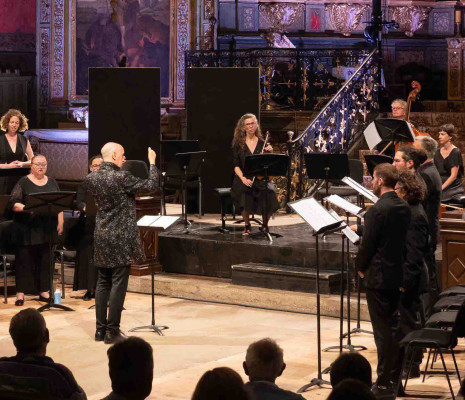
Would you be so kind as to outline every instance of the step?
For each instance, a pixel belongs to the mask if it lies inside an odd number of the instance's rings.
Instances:
[[[246,263],[240,264],[232,265],[232,283],[238,285],[258,287],[310,293],[316,293],[316,280],[317,276],[316,269],[268,264],[262,263]],[[340,285],[341,273],[337,271],[321,270],[320,268],[319,282],[320,293],[329,294],[339,293]]]

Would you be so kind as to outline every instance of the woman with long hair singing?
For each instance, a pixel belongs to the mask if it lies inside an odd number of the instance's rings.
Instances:
[[[266,144],[262,137],[261,131],[255,114],[245,114],[237,122],[232,143],[233,154],[234,176],[232,187],[232,196],[235,207],[241,211],[245,224],[243,235],[246,236],[250,234],[251,230],[250,220],[249,218],[250,214],[261,214],[263,218],[263,227],[260,229],[268,233],[268,222],[271,216],[279,207],[274,186],[270,181],[267,186],[262,180],[257,179],[253,180],[253,176],[243,174],[246,156],[257,154],[264,152],[272,152],[273,148],[270,144]],[[268,209],[266,211],[264,205],[267,204]]]

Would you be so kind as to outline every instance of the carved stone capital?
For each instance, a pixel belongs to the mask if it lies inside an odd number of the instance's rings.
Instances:
[[[335,29],[340,32],[345,36],[350,36],[358,27],[361,21],[363,14],[369,7],[368,5],[358,4],[326,4],[326,10],[328,11],[331,22]]]
[[[465,49],[465,38],[446,38],[448,47],[448,49]]]
[[[399,25],[400,30],[403,30],[408,37],[412,37],[415,32],[420,29],[424,26],[428,19],[429,14],[431,10],[431,7],[419,6],[399,6],[395,7],[391,7],[392,11],[392,19],[396,21]]]
[[[278,32],[283,32],[297,20],[295,19],[301,18],[304,12],[305,4],[301,3],[261,3],[259,6],[259,16],[264,18],[270,25],[272,29]]]

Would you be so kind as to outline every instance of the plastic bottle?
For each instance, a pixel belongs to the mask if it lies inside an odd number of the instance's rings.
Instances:
[[[60,288],[57,287],[54,293],[54,303],[57,304],[61,304],[61,292]]]

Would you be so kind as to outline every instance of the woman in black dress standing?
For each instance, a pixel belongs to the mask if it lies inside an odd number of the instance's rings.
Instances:
[[[434,162],[440,174],[442,182],[442,190],[441,201],[446,202],[451,200],[456,196],[464,195],[464,192],[462,182],[464,171],[462,155],[459,149],[452,143],[454,139],[456,132],[454,125],[450,124],[444,124],[439,129],[439,141],[440,148],[438,149],[434,158]]]
[[[80,212],[80,220],[78,223],[81,235],[78,240],[77,247],[77,260],[74,278],[73,290],[77,290],[88,289],[82,299],[88,301],[95,297],[95,290],[97,278],[97,269],[94,265],[93,260],[94,241],[95,215],[87,215],[86,210],[88,195],[83,183],[78,187],[77,194],[77,207]],[[93,156],[89,161],[89,167],[90,173],[98,171],[103,161],[102,155]]]
[[[236,209],[240,210],[245,224],[243,235],[246,236],[250,234],[251,228],[249,217],[250,214],[261,214],[263,218],[263,227],[260,229],[268,233],[268,222],[271,216],[279,207],[273,182],[269,182],[267,188],[263,181],[257,179],[253,180],[253,176],[245,176],[243,173],[246,155],[259,154],[263,152],[272,152],[273,148],[262,139],[261,131],[255,114],[245,114],[237,122],[232,143],[234,172],[235,173],[232,188],[232,196]],[[264,210],[266,201],[268,209]]]
[[[30,164],[29,160],[33,158],[33,152],[29,142],[21,133],[25,132],[28,128],[27,118],[18,110],[10,109],[0,120],[0,129],[5,132],[0,138],[0,169],[6,169],[29,166]],[[8,177],[0,177],[0,194],[10,194],[17,181],[19,180],[19,176],[10,176]]]
[[[11,193],[10,200],[10,206],[14,212],[15,228],[14,232],[15,240],[18,246],[16,256],[16,279],[17,295],[15,306],[22,306],[24,302],[24,293],[39,294],[39,300],[49,302],[49,288],[50,259],[49,244],[49,233],[52,229],[60,236],[63,232],[63,212],[59,213],[56,218],[24,211],[26,196],[34,193],[59,191],[59,186],[54,179],[45,175],[47,170],[47,159],[42,155],[35,155],[31,161],[31,174],[21,177]]]

